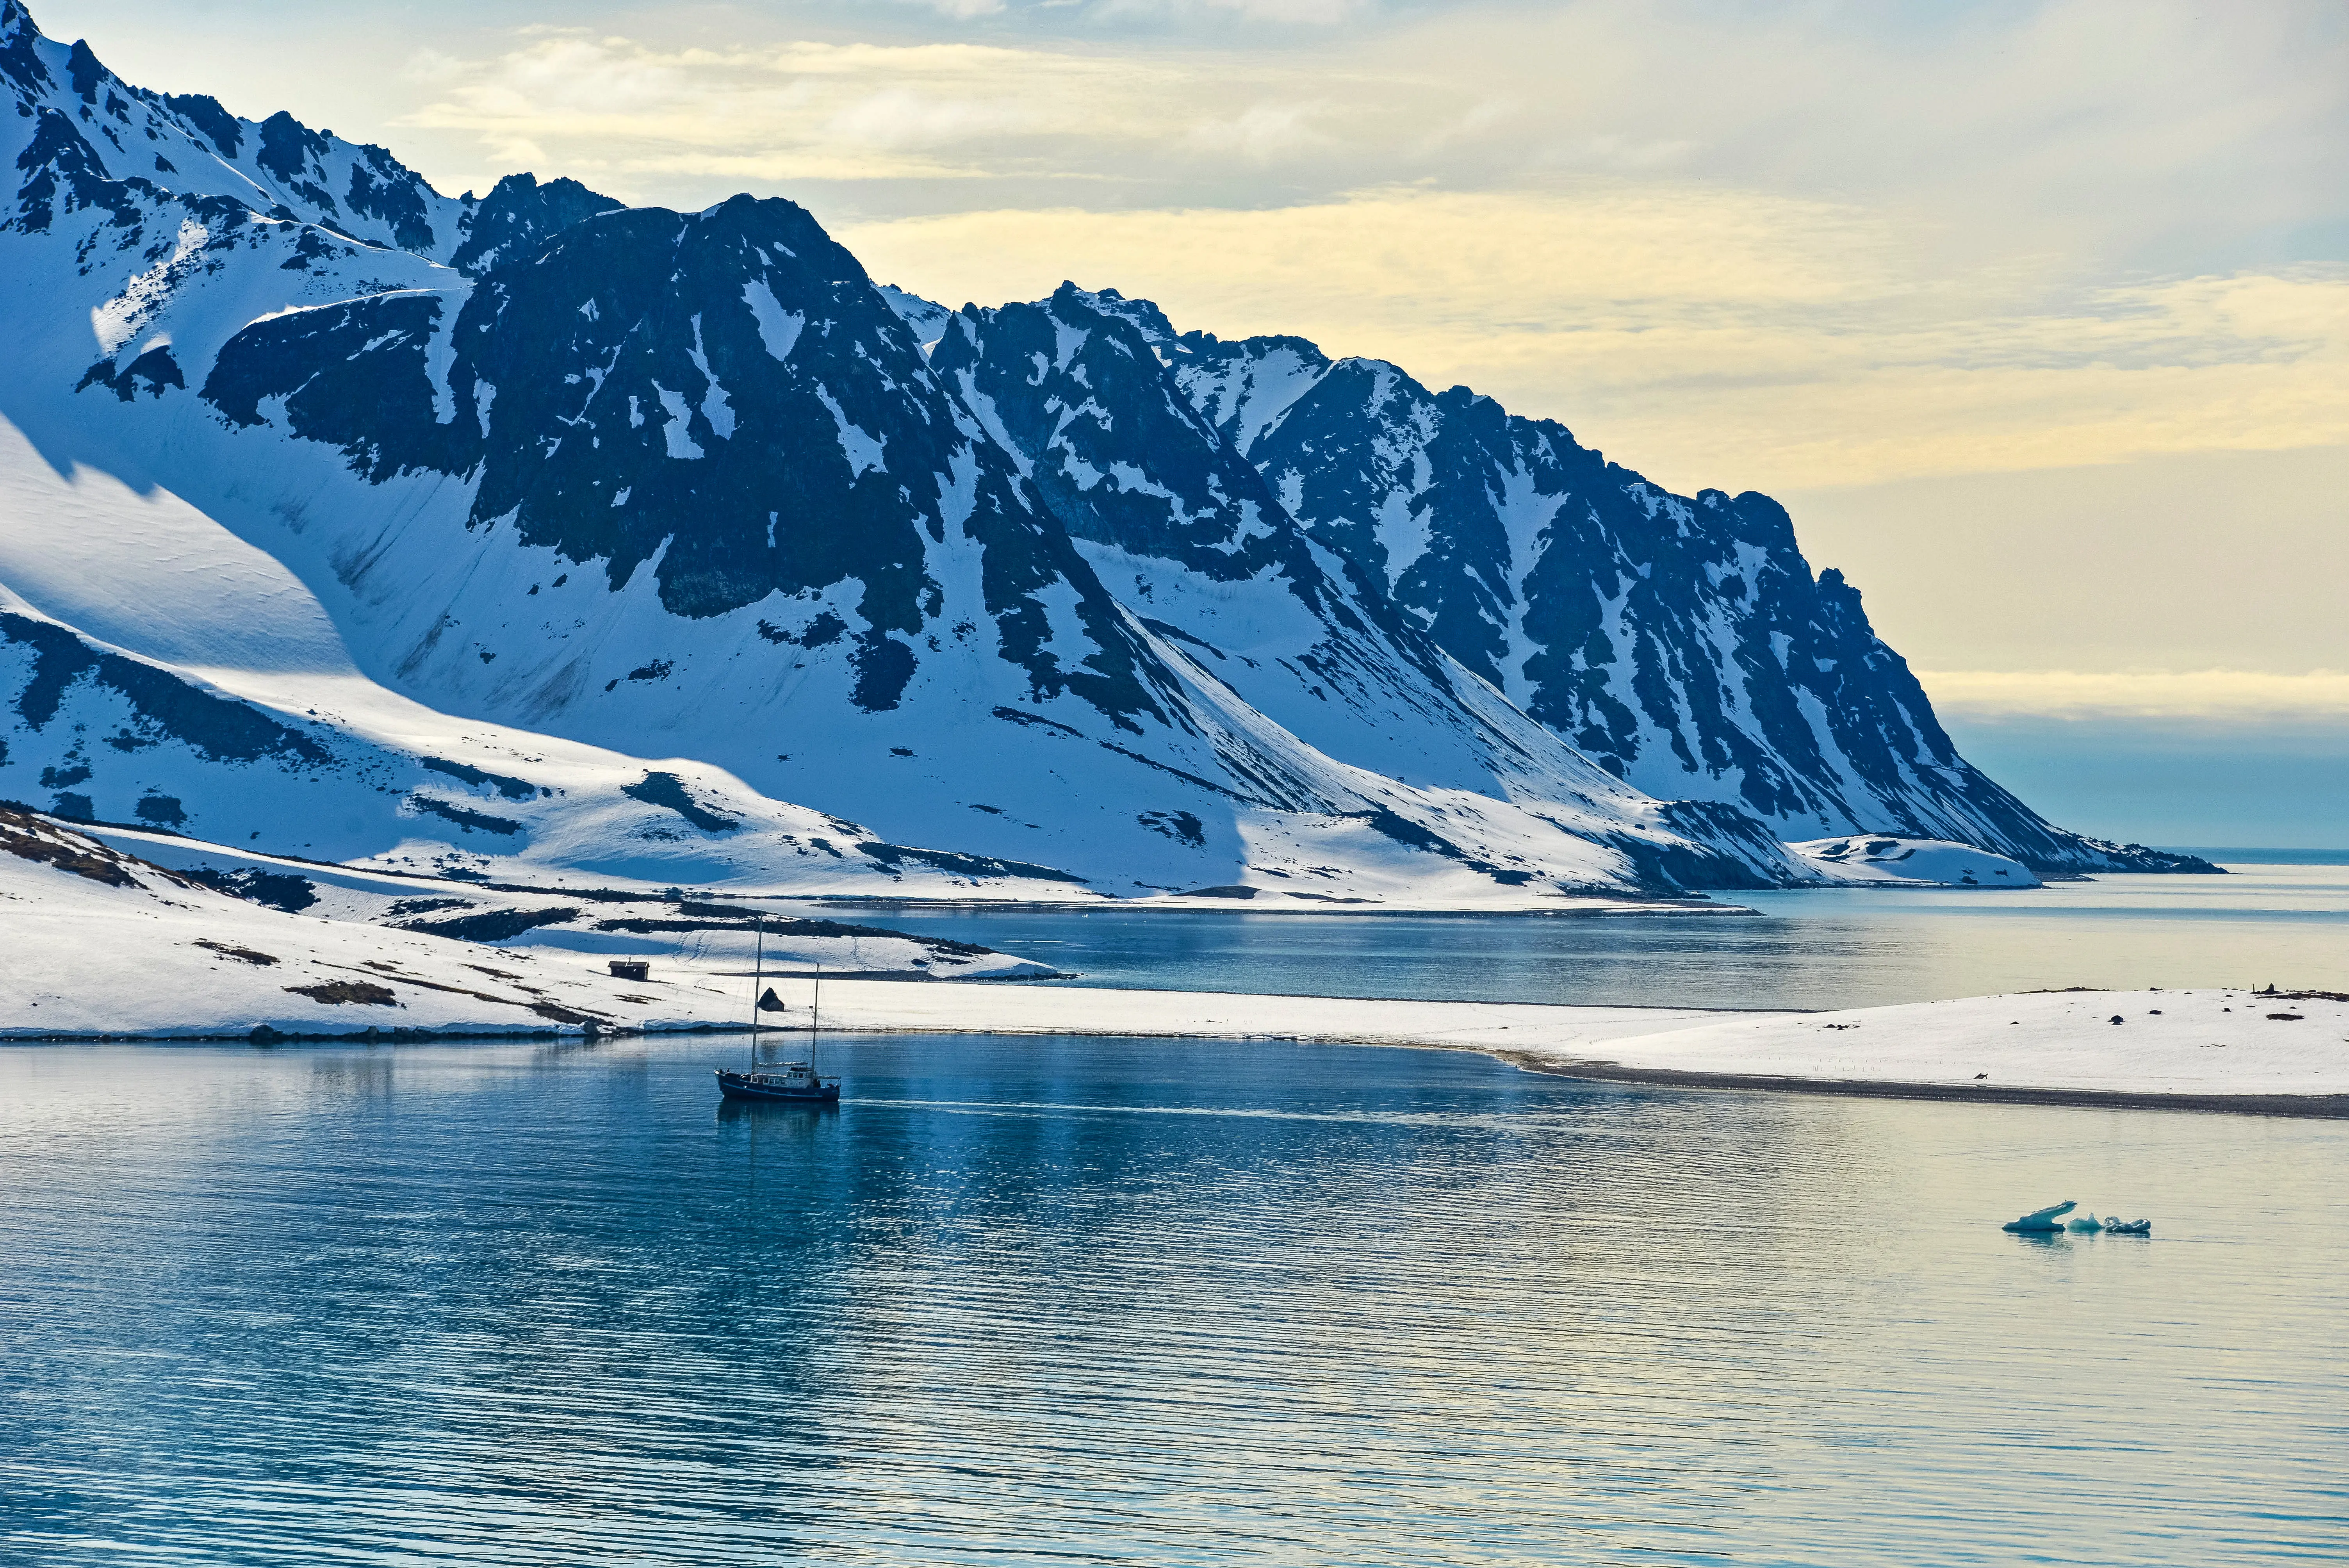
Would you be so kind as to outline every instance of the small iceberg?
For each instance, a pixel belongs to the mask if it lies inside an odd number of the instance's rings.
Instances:
[[[2107,1227],[2091,1212],[2084,1216],[2073,1216],[2066,1223],[2066,1229],[2074,1233],[2095,1233]]]
[[[2123,1221],[2117,1219],[2105,1222],[2104,1231],[2106,1234],[2150,1237],[2151,1221],[2147,1219]]]
[[[2064,1228],[2062,1217],[2076,1207],[2076,1201],[2066,1200],[2060,1202],[2023,1215],[2002,1227],[2003,1232],[2018,1233],[2050,1233],[2062,1232]]]

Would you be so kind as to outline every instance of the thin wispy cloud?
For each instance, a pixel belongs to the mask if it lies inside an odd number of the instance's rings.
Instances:
[[[1330,148],[1336,139],[1317,127],[1316,119],[1326,112],[1327,106],[1318,103],[1292,104],[1255,104],[1229,119],[1210,121],[1195,127],[1188,134],[1189,144],[1210,154],[1233,154],[1260,166],[1294,154]]]
[[[750,169],[767,181],[909,181],[949,174],[968,179],[1078,179],[1115,170],[1123,159],[1208,160],[1242,145],[1261,155],[1313,139],[1303,108],[1251,106],[1228,119],[1186,99],[1186,74],[1132,59],[956,43],[891,45],[804,41],[720,50],[661,48],[629,37],[542,37],[492,58],[463,64],[433,56],[415,70],[433,95],[403,118],[415,129],[469,132],[493,148],[521,135],[563,149],[554,160],[565,172],[595,171],[615,192],[636,201],[688,205],[723,193]]]
[[[722,46],[646,28],[642,15],[455,58],[445,45],[419,80],[430,96],[398,117],[447,154],[470,133],[484,150],[525,133],[562,164],[630,173],[637,139],[660,142],[662,182],[622,193],[686,206],[708,201],[745,159],[864,170],[845,187],[814,193],[858,218],[936,212],[937,196],[890,185],[930,178],[941,161],[1011,196],[967,188],[954,206],[1034,206],[1040,165],[1089,189],[1088,209],[1278,206],[1406,182],[1450,191],[1522,189],[1592,174],[1868,205],[1963,264],[1998,266],[2015,255],[2059,255],[2081,270],[2204,273],[2298,254],[2292,236],[2349,223],[2349,20],[2325,6],[2284,5],[2217,15],[2193,5],[2085,0],[1992,10],[1835,6],[1778,12],[1603,1],[1552,9],[1494,4],[1384,12],[1328,5],[1030,6],[954,19],[907,5],[777,9]],[[949,103],[1016,102],[1031,114],[935,118],[936,159],[877,160],[848,101],[895,89]],[[1268,42],[1246,22],[1260,14],[1350,24],[1291,35],[1312,46]],[[1104,26],[1111,15],[1150,15],[1188,30],[1132,37]],[[896,21],[894,34],[843,39],[839,29],[859,18]],[[707,178],[689,179],[688,149],[710,154]],[[906,36],[905,17],[930,15],[927,37]]]

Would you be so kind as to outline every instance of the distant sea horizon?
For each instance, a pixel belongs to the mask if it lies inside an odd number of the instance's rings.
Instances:
[[[2168,852],[2194,855],[2216,863],[2333,865],[2349,863],[2349,848],[2305,848],[2163,845],[2158,847]]]

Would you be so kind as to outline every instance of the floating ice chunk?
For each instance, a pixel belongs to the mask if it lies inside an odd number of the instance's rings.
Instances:
[[[2023,1215],[2002,1227],[2004,1232],[2022,1233],[2045,1233],[2061,1232],[2064,1228],[2062,1217],[2076,1207],[2076,1201],[2067,1200]]]

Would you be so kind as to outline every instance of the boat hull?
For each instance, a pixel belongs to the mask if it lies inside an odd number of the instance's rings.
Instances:
[[[804,1088],[757,1081],[747,1075],[719,1070],[716,1075],[723,1096],[726,1099],[771,1103],[827,1104],[839,1102],[841,1090],[837,1080]]]

